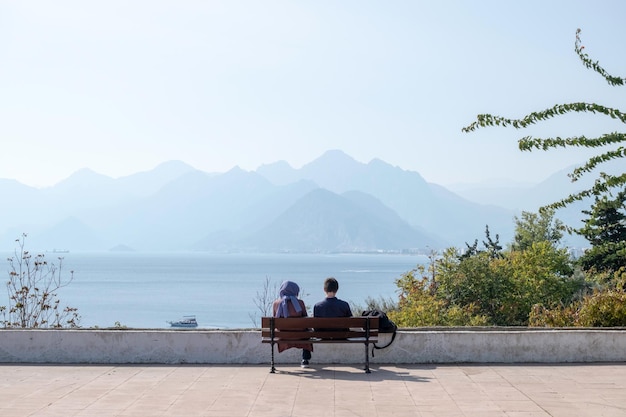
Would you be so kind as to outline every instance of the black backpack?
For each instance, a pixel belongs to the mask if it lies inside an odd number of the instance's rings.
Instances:
[[[376,344],[372,344],[375,349],[382,349],[387,347],[391,345],[395,339],[398,326],[391,320],[390,320],[386,313],[378,310],[368,310],[362,312],[361,316],[366,317],[366,316],[379,318],[379,333],[392,333],[392,337],[389,343],[383,346],[377,346]],[[372,354],[373,356],[373,349]]]

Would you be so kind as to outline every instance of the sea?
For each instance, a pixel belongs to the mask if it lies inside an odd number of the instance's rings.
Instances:
[[[145,329],[170,328],[169,322],[190,315],[195,315],[199,328],[224,329],[256,328],[263,314],[263,302],[277,298],[279,285],[285,280],[295,281],[301,288],[300,296],[310,312],[315,303],[324,298],[323,279],[332,276],[340,282],[338,297],[347,301],[355,308],[364,307],[368,298],[398,300],[396,280],[427,260],[425,256],[397,254],[218,254],[197,252],[171,253],[105,252],[91,253],[71,252],[61,254],[49,253],[44,254],[46,261],[61,265],[61,276],[67,279],[73,270],[73,281],[56,292],[61,306],[76,307],[81,318],[79,326],[104,328],[120,326]],[[8,297],[0,288],[0,305],[6,305]]]

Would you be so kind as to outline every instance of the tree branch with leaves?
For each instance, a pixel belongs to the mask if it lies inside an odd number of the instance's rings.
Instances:
[[[626,157],[626,148],[622,144],[626,143],[626,133],[620,132],[613,132],[594,138],[588,138],[584,136],[545,138],[523,137],[518,142],[519,150],[524,151],[531,151],[537,149],[546,151],[555,148],[579,147],[594,148],[614,146],[614,148],[591,158],[582,166],[576,168],[568,175],[572,182],[576,181],[602,164],[615,159]],[[497,126],[521,129],[537,123],[569,113],[590,113],[604,115],[626,124],[626,114],[617,109],[600,105],[595,103],[575,102],[574,103],[558,104],[550,108],[537,112],[533,112],[520,119],[513,119],[487,114],[479,114],[476,121],[463,128],[463,132],[471,132],[483,127]],[[591,188],[570,195],[558,201],[541,208],[544,209],[557,209],[592,196],[599,196],[609,194],[614,188],[626,186],[626,173],[612,175],[601,172]],[[591,60],[581,44],[579,28],[576,32],[575,51],[584,66],[599,74],[612,86],[622,86],[626,84],[626,78],[612,76],[596,61]]]

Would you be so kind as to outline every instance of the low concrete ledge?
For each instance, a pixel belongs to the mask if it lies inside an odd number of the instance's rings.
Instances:
[[[0,363],[57,363],[120,364],[124,363],[143,364],[265,364],[270,362],[270,345],[261,343],[260,330],[222,330],[70,329],[59,330],[1,329],[0,334]],[[413,364],[418,363],[548,363],[571,362],[626,362],[626,328],[565,329],[513,328],[416,328],[400,330],[393,344],[388,348],[375,351],[371,363]],[[313,363],[361,364],[364,360],[364,346],[352,344],[319,344],[314,346]],[[276,363],[298,363],[300,358],[300,350],[291,349],[276,356]],[[390,335],[381,335],[381,344],[385,343]]]

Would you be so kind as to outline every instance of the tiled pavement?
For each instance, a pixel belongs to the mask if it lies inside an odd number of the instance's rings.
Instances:
[[[374,365],[371,374],[366,374],[357,366],[313,365],[308,369],[279,364],[277,374],[269,374],[269,365],[42,365],[0,364],[0,417],[34,416],[221,416],[313,416],[317,417],[344,416],[469,416],[484,417],[499,416],[522,417],[626,416],[626,363],[611,364],[531,364],[521,365],[499,364],[461,365]]]

